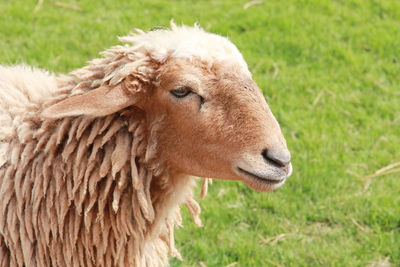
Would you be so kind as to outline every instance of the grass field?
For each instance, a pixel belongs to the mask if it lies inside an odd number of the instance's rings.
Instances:
[[[214,181],[205,200],[201,201],[203,228],[196,228],[184,210],[184,228],[176,231],[177,245],[184,258],[183,262],[173,259],[171,264],[177,266],[400,266],[400,166],[388,166],[400,161],[400,0],[336,0],[332,1],[302,0],[262,0],[244,10],[247,0],[195,1],[78,1],[68,0],[50,1],[2,0],[0,4],[0,64],[11,64],[24,62],[58,72],[67,72],[84,65],[86,61],[98,56],[98,52],[118,43],[116,37],[124,35],[136,27],[146,30],[158,25],[167,26],[172,17],[177,24],[192,24],[197,22],[206,30],[228,36],[240,49],[281,126],[293,156],[294,174],[280,190],[266,194],[255,192],[238,182]],[[387,166],[386,171],[376,172]]]

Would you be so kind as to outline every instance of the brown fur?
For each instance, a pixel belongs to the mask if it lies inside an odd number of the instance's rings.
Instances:
[[[46,98],[33,104],[29,112],[5,112],[11,100],[3,104],[4,119],[9,125],[7,133],[0,136],[4,159],[0,159],[0,266],[158,266],[167,264],[167,251],[171,256],[180,257],[174,245],[173,230],[181,221],[179,207],[183,202],[192,215],[195,223],[200,225],[200,207],[193,198],[193,179],[190,175],[243,181],[254,189],[266,191],[278,188],[269,182],[247,176],[237,172],[236,164],[254,164],[241,158],[245,155],[256,155],[262,160],[254,160],[255,169],[263,163],[260,152],[264,149],[282,149],[286,154],[286,145],[277,123],[258,88],[242,65],[237,65],[234,60],[219,60],[209,61],[194,57],[190,59],[169,57],[161,61],[155,60],[149,53],[126,46],[117,46],[103,53],[104,58],[93,60],[89,65],[66,76],[56,78],[57,89]],[[194,92],[184,98],[174,98],[169,91],[188,85]],[[288,163],[281,168],[267,166],[274,179],[290,172]],[[201,197],[206,195],[208,179],[203,182]]]

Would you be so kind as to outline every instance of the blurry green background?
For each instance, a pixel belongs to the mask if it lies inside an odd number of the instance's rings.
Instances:
[[[172,17],[176,23],[192,25],[197,22],[206,30],[229,37],[240,49],[281,126],[293,156],[294,174],[280,190],[266,194],[252,191],[240,182],[214,181],[205,200],[201,201],[203,228],[195,228],[184,207],[184,228],[176,230],[177,246],[184,258],[183,262],[171,259],[172,266],[400,266],[400,165],[394,164],[400,161],[400,0],[345,0],[323,1],[286,0],[238,1],[227,0],[215,1],[101,1],[45,0],[41,1],[1,0],[0,5],[0,64],[25,63],[58,72],[67,72],[85,65],[87,61],[98,56],[99,52],[118,43],[117,36],[125,35],[134,28],[149,29],[155,26],[168,26]]]

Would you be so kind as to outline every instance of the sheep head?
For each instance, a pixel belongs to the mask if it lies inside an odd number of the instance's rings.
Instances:
[[[260,90],[252,79],[246,64],[237,48],[227,39],[214,34],[207,33],[196,27],[178,27],[171,25],[172,30],[159,30],[121,38],[122,41],[131,42],[131,46],[117,46],[105,52],[103,61],[115,68],[105,68],[100,80],[93,83],[98,85],[82,94],[78,94],[47,108],[41,115],[53,119],[68,116],[103,116],[133,107],[138,108],[144,112],[148,126],[147,135],[150,150],[162,159],[164,165],[175,173],[231,180],[241,180],[254,190],[269,191],[280,187],[291,174],[290,154],[278,123],[269,108]],[[101,61],[93,61],[91,66],[95,66]]]
[[[171,58],[160,69],[159,84],[144,106],[153,121],[157,118],[164,117],[161,128],[156,137],[161,155],[166,159],[169,166],[181,172],[197,176],[241,180],[254,189],[262,191],[272,190],[282,185],[291,172],[290,155],[278,124],[270,110],[261,92],[246,70],[242,69],[234,60],[214,61],[212,65],[195,58],[190,59]]]

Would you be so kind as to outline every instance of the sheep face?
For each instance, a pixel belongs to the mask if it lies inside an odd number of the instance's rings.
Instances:
[[[179,172],[191,175],[243,181],[251,188],[261,191],[270,191],[283,185],[287,177],[291,175],[292,169],[289,152],[279,126],[268,106],[260,90],[251,78],[249,72],[233,60],[216,61],[212,64],[196,59],[173,58],[166,61],[159,70],[158,81],[147,102],[143,106],[148,116],[149,121],[159,121],[161,124],[157,133],[153,136],[158,145],[158,151],[169,167]]]

